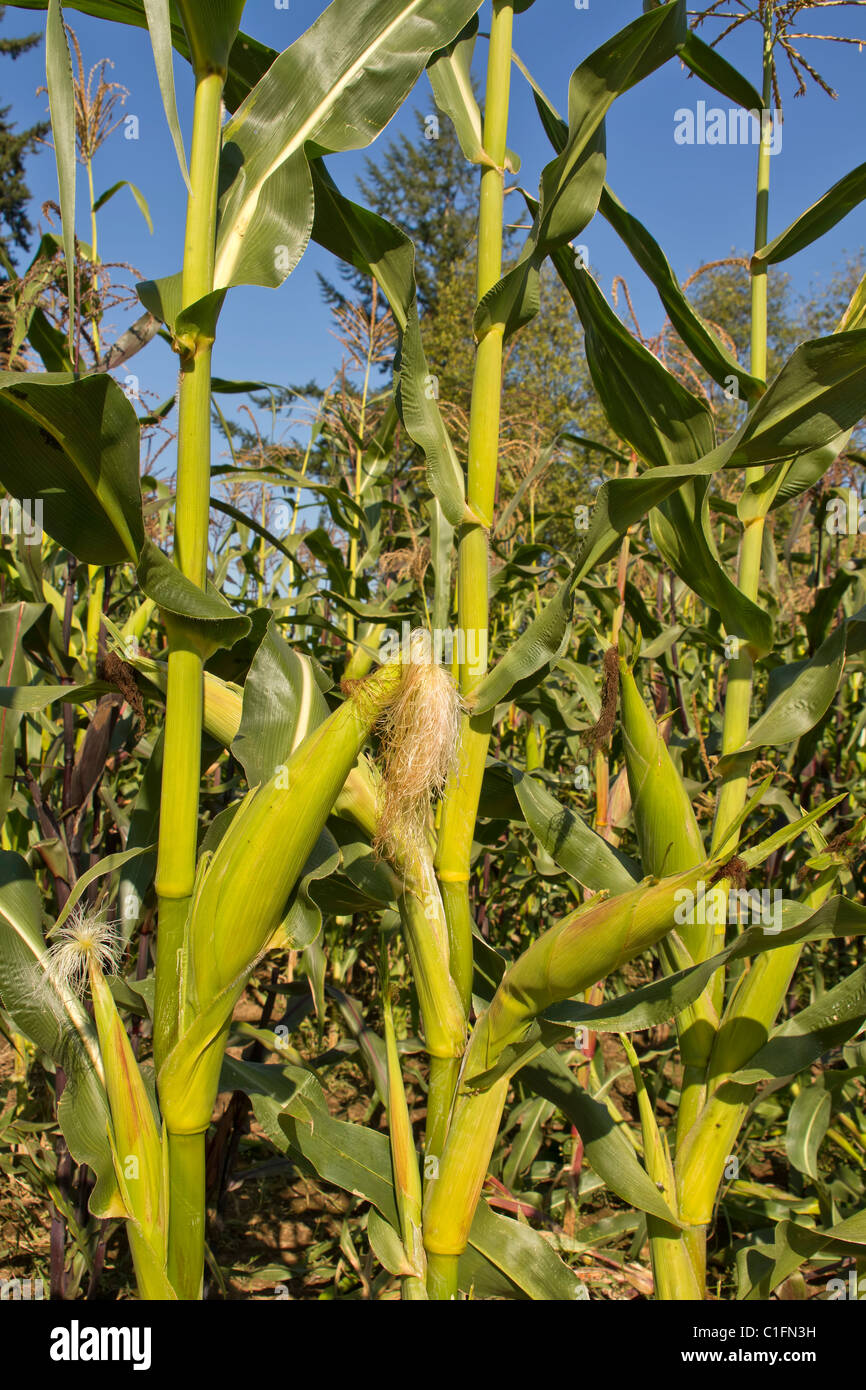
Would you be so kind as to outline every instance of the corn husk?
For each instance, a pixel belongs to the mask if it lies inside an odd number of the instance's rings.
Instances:
[[[459,1255],[463,1251],[496,1138],[509,1082],[508,1071],[485,1090],[472,1091],[473,1081],[496,1066],[506,1049],[525,1041],[537,1016],[550,1006],[574,996],[662,939],[674,926],[674,913],[682,891],[700,895],[700,885],[712,876],[713,860],[689,871],[657,881],[650,881],[614,898],[595,898],[544,933],[506,971],[488,1008],[478,1022],[467,1051],[462,1080],[436,1182],[429,1185],[425,1200],[425,1248],[433,1255]]]

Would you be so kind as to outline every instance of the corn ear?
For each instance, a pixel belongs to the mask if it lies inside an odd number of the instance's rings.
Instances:
[[[485,1090],[472,1092],[473,1080],[495,1066],[506,1048],[524,1041],[535,1018],[551,1005],[572,997],[660,940],[672,927],[680,893],[687,890],[698,896],[701,883],[715,866],[712,862],[656,882],[650,881],[614,898],[596,897],[541,935],[506,971],[489,1006],[475,1028],[466,1054],[461,1084],[439,1169],[439,1179],[428,1187],[425,1202],[424,1240],[428,1253],[457,1257],[465,1248],[476,1204],[495,1142],[509,1083],[508,1074],[497,1079]]]
[[[467,1024],[459,993],[450,973],[447,924],[429,847],[402,834],[398,828],[391,850],[398,884],[398,905],[418,996],[426,1047],[432,1057],[455,1058],[462,1056],[466,1040]],[[374,840],[377,831],[381,801],[381,775],[369,761],[362,758],[350,774],[334,808],[337,813],[353,820]]]
[[[622,964],[660,941],[672,928],[681,893],[690,892],[698,902],[706,879],[712,875],[713,861],[660,880],[649,880],[629,891],[611,898],[598,895],[546,931],[505,971],[492,1002],[473,1033],[464,1080],[471,1085],[472,1076],[492,1067],[504,1048],[522,1040],[535,1017],[553,1004],[568,999],[616,970]]]
[[[207,1128],[217,1088],[224,1040],[235,1003],[254,964],[280,925],[288,898],[362,746],[380,712],[399,686],[402,668],[396,663],[382,668],[315,729],[270,780],[247,794],[211,859],[200,872],[189,921],[183,997],[182,1035],[159,1072],[160,1099],[170,1132],[196,1134]],[[262,875],[262,864],[270,866],[267,876]]]
[[[675,874],[692,868],[706,857],[703,842],[690,800],[654,717],[642,699],[633,675],[625,660],[620,658],[620,685],[621,719],[625,758],[634,819],[644,871],[653,875]],[[706,949],[712,942],[712,928],[687,927],[680,933],[694,961],[704,959]]]
[[[112,1137],[116,1174],[129,1218],[129,1238],[141,1291],[164,1284],[166,1213],[163,1151],[160,1134],[151,1103],[127,1034],[104,976],[96,963],[90,962],[90,979],[95,1021],[99,1040],[112,1123]],[[144,1296],[166,1297],[164,1292]]]
[[[388,1082],[388,1123],[396,1201],[400,1219],[401,1233],[408,1263],[413,1272],[405,1277],[402,1296],[408,1301],[426,1300],[426,1259],[422,1235],[422,1188],[417,1154],[409,1116],[394,1026],[390,992],[390,979],[386,968],[382,970],[383,1010]],[[383,960],[386,955],[383,942]]]
[[[640,695],[632,672],[625,660],[620,658],[621,717],[625,757],[634,818],[644,870],[656,874],[685,871],[704,858],[704,845],[691,803],[656,721]],[[691,1123],[705,1098],[704,1068],[718,1025],[718,1016],[710,990],[706,991],[677,1017],[677,1026],[684,1068],[683,1097],[678,1114],[678,1134]],[[714,947],[713,923],[680,925],[677,938],[669,937],[661,946],[661,956],[668,974],[708,958]]]
[[[666,1300],[697,1300],[703,1297],[703,1268],[696,1268],[693,1258],[694,1247],[682,1229],[649,1214],[647,1223],[656,1297]],[[628,1035],[620,1034],[620,1040],[627,1056],[634,1080],[644,1149],[644,1161],[647,1173],[673,1212],[677,1210],[676,1182],[666,1136],[659,1128],[635,1050]]]

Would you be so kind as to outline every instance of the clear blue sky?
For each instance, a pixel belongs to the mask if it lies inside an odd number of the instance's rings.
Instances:
[[[753,146],[684,146],[674,143],[675,111],[705,98],[710,107],[730,104],[673,62],[615,103],[607,122],[608,180],[620,198],[654,232],[681,280],[704,261],[751,249],[756,152]],[[143,31],[91,19],[70,10],[66,14],[79,37],[87,66],[106,56],[114,61],[113,79],[130,89],[125,111],[139,116],[140,139],[125,140],[122,126],[97,155],[97,193],[124,177],[139,185],[150,205],[156,227],[152,238],[126,190],[100,212],[100,251],[104,259],[129,261],[148,279],[179,269],[184,213],[184,192],[159,99],[148,39]],[[805,54],[840,94],[835,102],[811,84],[806,96],[795,99],[791,72],[783,67],[780,80],[786,117],[781,151],[772,160],[771,236],[775,234],[865,156],[866,49],[854,45],[805,41]],[[314,275],[317,269],[334,276],[332,259],[313,245],[281,290],[233,289],[220,321],[213,371],[220,376],[291,383],[330,379],[341,355]],[[640,0],[590,0],[588,10],[576,10],[571,0],[540,0],[515,22],[515,48],[555,105],[566,111],[568,77],[585,55],[641,12]],[[644,332],[658,329],[664,317],[656,296],[600,217],[581,235],[607,294],[615,274],[627,276]],[[822,240],[787,263],[797,290],[828,277],[844,251],[855,253],[866,243],[866,203]],[[290,0],[289,10],[275,8],[274,0],[248,0],[242,28],[276,49],[287,48],[324,8],[323,0]],[[523,159],[520,182],[533,191],[550,151],[524,79],[516,73],[508,142]],[[1,104],[11,104],[18,125],[28,125],[45,115],[46,98],[34,94],[44,77],[42,48],[15,61],[0,61]],[[130,364],[153,401],[172,394],[177,363],[165,344],[156,341]],[[800,27],[810,32],[850,34],[866,41],[866,6],[807,11]],[[724,43],[723,52],[757,86],[759,82],[759,31],[750,23]],[[36,223],[43,200],[57,197],[53,156],[47,148],[30,161],[28,172]],[[416,136],[410,106],[435,111],[426,75],[422,77],[409,102],[377,144],[397,129]],[[8,7],[0,34],[5,37],[40,29],[44,16]],[[352,194],[364,155],[342,155],[328,161],[333,177]],[[184,60],[175,58],[181,124],[188,133],[191,114],[191,73]],[[79,200],[78,234],[90,239],[84,195]],[[708,40],[719,31],[712,20],[699,31]],[[487,29],[490,5],[481,10],[481,28]],[[115,316],[118,331],[135,316]],[[476,60],[487,45],[478,41]]]

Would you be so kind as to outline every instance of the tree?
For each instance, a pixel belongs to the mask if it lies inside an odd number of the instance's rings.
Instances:
[[[14,273],[14,251],[26,251],[33,228],[26,211],[30,195],[24,176],[25,157],[44,137],[50,128],[47,122],[40,122],[24,131],[17,132],[13,123],[8,120],[11,106],[0,107],[0,264],[8,274]],[[40,41],[42,35],[35,33],[26,36],[0,39],[0,54],[16,59],[36,46]],[[5,15],[5,6],[0,6],[0,23]]]
[[[417,133],[415,140],[401,134],[386,145],[378,162],[368,157],[365,162],[365,177],[357,179],[362,202],[375,212],[400,226],[415,244],[418,300],[421,313],[435,313],[441,282],[452,266],[463,258],[476,230],[473,198],[477,199],[478,169],[465,160],[451,122],[444,117],[414,111]],[[370,278],[344,266],[340,273],[356,295],[369,303]],[[348,297],[324,277],[318,276],[327,301],[338,305]]]

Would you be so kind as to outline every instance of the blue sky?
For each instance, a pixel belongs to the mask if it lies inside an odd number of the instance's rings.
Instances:
[[[726,108],[729,104],[672,62],[616,102],[607,122],[608,179],[617,196],[653,231],[682,280],[701,263],[751,248],[756,150],[751,146],[676,145],[674,112],[699,101]],[[178,270],[183,236],[184,191],[160,103],[148,39],[143,31],[91,19],[70,10],[67,15],[81,41],[86,67],[105,56],[115,62],[110,77],[130,89],[124,112],[139,117],[139,140],[126,140],[122,125],[96,156],[97,194],[121,178],[135,182],[148,200],[154,220],[153,237],[125,189],[100,212],[100,251],[104,259],[129,261],[149,279]],[[770,231],[773,236],[864,157],[866,46],[806,41],[803,51],[840,95],[835,102],[811,84],[807,95],[794,100],[794,81],[787,67],[780,73],[785,120],[781,151],[772,160]],[[213,370],[219,376],[290,383],[330,380],[340,356],[314,272],[335,273],[331,258],[312,245],[297,269],[280,290],[233,289],[220,320]],[[589,0],[588,9],[576,9],[572,0],[539,0],[515,22],[515,49],[560,111],[566,111],[568,76],[586,55],[641,11],[639,0]],[[658,329],[664,316],[656,296],[605,223],[598,217],[581,236],[606,294],[616,274],[627,276],[644,332]],[[866,205],[862,205],[819,243],[787,262],[797,290],[829,276],[845,251],[855,253],[866,243]],[[277,49],[286,48],[322,12],[324,0],[290,0],[289,9],[276,8],[275,0],[248,0],[242,28]],[[516,73],[508,142],[523,159],[519,181],[533,191],[550,150],[525,81]],[[46,99],[34,94],[44,77],[42,48],[15,61],[1,60],[2,105],[11,104],[20,127],[44,116]],[[166,345],[157,341],[130,363],[151,403],[173,393],[177,363]],[[855,35],[866,43],[866,6],[815,11],[801,26],[811,32]],[[722,50],[756,86],[759,82],[760,35],[755,25],[744,25]],[[57,196],[52,153],[47,148],[29,162],[28,174],[37,222],[42,201]],[[398,129],[416,138],[410,106],[435,111],[425,75],[378,144]],[[342,155],[328,161],[333,177],[350,194],[364,155]],[[8,8],[0,34],[5,37],[41,28],[42,15]],[[189,132],[192,82],[187,64],[175,58],[181,125]],[[87,207],[80,196],[78,234],[89,239]],[[711,21],[699,31],[709,41],[719,30]],[[118,333],[136,315],[115,314]],[[488,26],[490,5],[481,8],[481,30]],[[483,59],[486,45],[479,40],[475,60]]]

